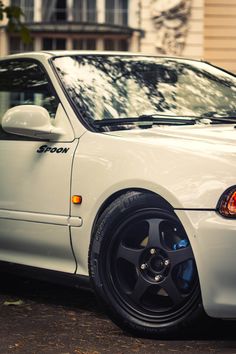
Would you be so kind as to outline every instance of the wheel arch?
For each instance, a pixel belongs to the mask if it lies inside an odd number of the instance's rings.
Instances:
[[[107,207],[115,200],[120,197],[120,196],[129,192],[137,192],[149,194],[153,195],[156,199],[159,206],[165,210],[173,211],[174,209],[170,203],[168,201],[158,194],[147,189],[139,188],[127,188],[117,191],[111,195],[103,202],[98,211],[95,217],[93,224],[91,236],[92,236],[98,220]]]
[[[175,213],[175,208],[162,196],[156,192],[153,191],[148,189],[143,188],[131,187],[127,188],[124,188],[117,191],[108,196],[103,202],[99,208],[94,219],[91,230],[90,239],[89,243],[91,243],[91,241],[95,231],[97,223],[100,217],[105,210],[111,203],[122,195],[123,195],[129,192],[136,192],[145,193],[154,196],[160,209],[173,212],[179,220],[183,227],[188,237],[190,243],[193,249],[193,253],[196,261],[197,267],[198,269],[198,264],[197,260],[195,256],[195,250],[192,244],[195,241],[193,237],[192,225],[189,219],[185,219],[183,223],[183,217],[180,217],[179,213]]]

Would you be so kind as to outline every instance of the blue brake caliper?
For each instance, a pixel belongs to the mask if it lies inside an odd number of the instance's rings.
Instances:
[[[191,260],[187,260],[187,261],[179,265],[177,273],[177,281],[180,280],[179,282],[178,282],[181,289],[187,291],[190,289],[194,271],[194,266],[192,258]],[[187,239],[183,239],[173,245],[173,250],[177,250],[188,247],[189,246],[189,242]]]

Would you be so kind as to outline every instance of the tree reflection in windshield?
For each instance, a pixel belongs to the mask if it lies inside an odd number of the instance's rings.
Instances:
[[[54,59],[54,64],[61,80],[67,92],[83,116],[89,120],[95,120],[99,119],[133,117],[148,114],[166,114],[174,116],[206,116],[223,115],[236,115],[236,81],[235,77],[206,63],[181,59],[171,59],[137,56],[125,56],[87,55],[85,56],[67,56]]]

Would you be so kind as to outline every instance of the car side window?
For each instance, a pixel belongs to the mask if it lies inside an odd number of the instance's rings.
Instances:
[[[56,111],[59,103],[58,99],[53,91],[47,76],[40,64],[32,60],[9,60],[0,62],[0,123],[3,116],[8,109],[20,105],[38,105],[44,107],[48,111],[51,118],[55,118]],[[11,134],[4,132],[0,125],[0,139],[10,139]],[[19,138],[14,135],[15,140]]]

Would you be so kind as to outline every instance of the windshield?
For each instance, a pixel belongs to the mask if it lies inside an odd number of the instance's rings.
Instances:
[[[187,117],[210,117],[227,117],[236,118],[236,81],[235,77],[206,63],[181,59],[175,59],[139,56],[97,55],[54,57],[53,62],[59,76],[69,96],[84,119],[90,124],[100,121],[124,118],[146,116],[164,116],[180,118]],[[117,129],[121,129],[120,123]]]

